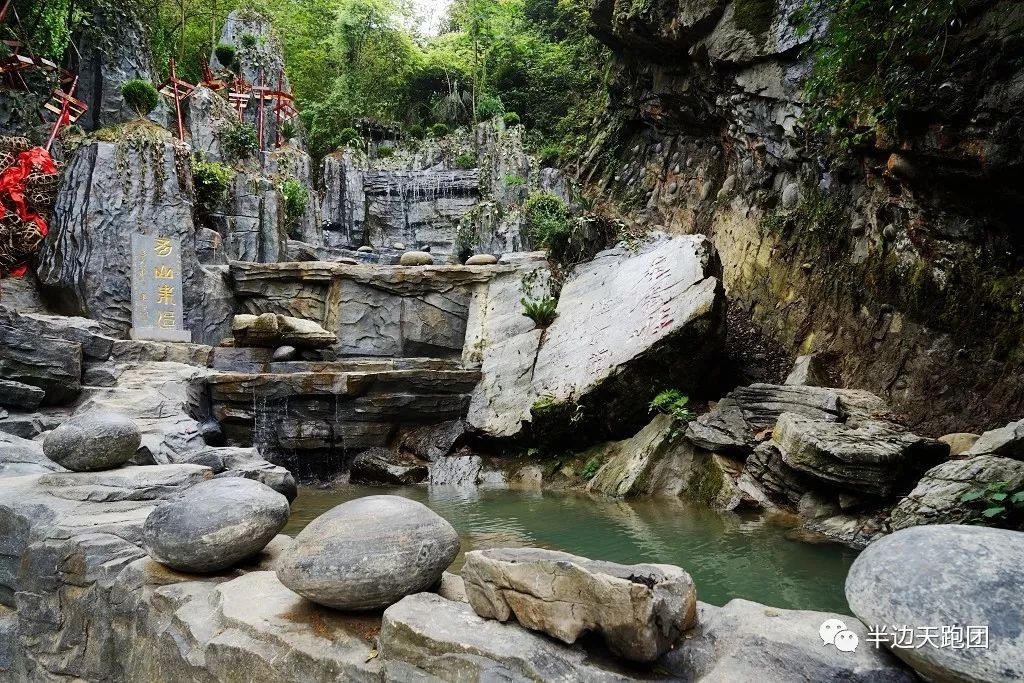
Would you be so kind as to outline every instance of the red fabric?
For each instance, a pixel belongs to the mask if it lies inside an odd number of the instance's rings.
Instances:
[[[48,232],[47,222],[43,217],[31,211],[27,205],[25,197],[26,181],[30,174],[37,171],[46,174],[57,173],[57,166],[48,152],[43,147],[35,147],[18,154],[16,163],[0,172],[0,217],[4,216],[13,209],[19,218],[27,222],[34,222],[44,237]],[[12,277],[22,277],[25,273],[28,267],[23,264],[9,272]]]

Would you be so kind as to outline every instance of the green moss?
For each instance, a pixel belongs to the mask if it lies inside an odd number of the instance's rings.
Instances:
[[[724,475],[713,459],[709,456],[705,463],[690,480],[688,490],[691,497],[695,500],[709,505],[713,504],[725,484]]]
[[[777,12],[777,0],[735,0],[734,20],[737,27],[758,38],[764,38],[771,26]]]

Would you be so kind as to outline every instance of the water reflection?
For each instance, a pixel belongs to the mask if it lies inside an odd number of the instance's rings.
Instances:
[[[779,607],[849,612],[842,590],[846,574],[857,552],[837,545],[810,545],[785,538],[786,528],[756,514],[718,513],[676,498],[627,501],[569,494],[479,489],[474,487],[408,487],[387,489],[352,486],[331,490],[303,489],[293,505],[293,513],[285,532],[294,535],[312,519],[337,504],[362,496],[389,493],[421,501],[449,520],[460,534],[463,551],[482,548],[534,546],[557,549],[589,557],[627,563],[654,562],[681,565],[695,578],[700,599],[718,605],[738,596]],[[464,558],[459,554],[453,569],[460,569]]]

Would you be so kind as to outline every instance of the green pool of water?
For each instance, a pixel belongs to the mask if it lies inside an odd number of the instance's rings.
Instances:
[[[654,562],[680,565],[694,577],[699,599],[719,606],[737,596],[780,608],[804,609],[850,613],[842,590],[847,572],[858,552],[836,544],[809,544],[787,539],[787,530],[756,514],[723,514],[676,499],[624,501],[569,494],[441,487],[413,487],[391,488],[349,486],[328,490],[309,488],[301,489],[285,532],[294,536],[312,519],[340,503],[367,495],[392,494],[423,502],[454,525],[462,540],[462,551],[495,547],[532,546],[556,549],[592,558],[627,563]],[[452,569],[458,572],[463,560],[461,553]]]

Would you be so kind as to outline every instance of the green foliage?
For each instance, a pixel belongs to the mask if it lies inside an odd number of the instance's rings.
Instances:
[[[808,110],[809,119],[816,129],[831,136],[841,150],[869,142],[877,125],[890,126],[896,123],[899,113],[925,98],[943,81],[960,52],[948,48],[948,43],[960,26],[958,14],[966,9],[966,0],[909,0],[893,3],[870,0],[828,0],[829,23],[825,37],[816,42],[813,71],[806,84],[807,101],[816,104]]]
[[[241,36],[240,40],[241,46],[245,49],[251,49],[255,48],[258,43],[258,39],[256,35],[250,33],[246,33]]]
[[[471,152],[464,152],[459,154],[455,161],[455,165],[458,169],[467,170],[477,167],[477,158],[475,154]]]
[[[549,326],[557,316],[556,308],[558,300],[551,296],[545,296],[541,298],[533,300],[525,298],[521,299],[521,303],[523,307],[523,315],[533,320],[537,327],[541,328],[545,328]]]
[[[549,143],[544,145],[539,149],[538,154],[541,165],[547,167],[556,166],[563,154],[563,149],[561,145],[556,143]]]
[[[383,159],[389,158],[393,156],[395,152],[394,147],[386,145],[382,145],[377,148],[377,157]]]
[[[572,224],[567,206],[561,198],[549,192],[539,191],[530,194],[524,206],[527,229],[535,244],[548,249],[550,257],[557,262],[561,261],[568,247],[572,232]]]
[[[515,174],[506,174],[502,179],[505,185],[512,187],[524,187],[526,184],[526,180],[520,176]]]
[[[687,407],[689,402],[689,398],[676,389],[669,389],[659,393],[650,401],[649,408],[651,412],[659,412],[670,416],[675,420],[681,422],[687,422],[693,418],[693,414]]]
[[[504,114],[503,118],[504,124],[508,127],[512,127],[520,125],[521,120],[518,114],[514,112],[509,112]]]
[[[297,137],[298,133],[298,126],[292,121],[286,121],[281,126],[280,133],[283,140],[289,141]]]
[[[236,123],[225,127],[220,132],[220,140],[222,149],[227,158],[237,160],[247,159],[257,154],[260,148],[256,127],[246,123]]]
[[[442,123],[436,123],[429,128],[431,137],[436,139],[441,138],[449,134],[450,130],[446,124]]]
[[[422,125],[418,124],[411,124],[408,129],[408,133],[411,138],[419,140],[424,138],[426,135],[426,131]]]
[[[777,0],[735,0],[734,20],[737,27],[750,33],[757,38],[763,38],[770,28],[778,7]]]
[[[485,93],[480,95],[477,100],[476,109],[477,118],[481,120],[486,120],[494,117],[503,115],[505,110],[500,98]]]
[[[120,90],[127,105],[141,118],[149,114],[159,103],[159,94],[154,86],[149,81],[141,80],[130,80],[123,83]]]
[[[990,483],[983,489],[977,488],[962,495],[959,501],[966,504],[970,512],[969,523],[980,524],[1024,531],[1024,486],[1012,490],[1008,481]]]
[[[194,155],[191,159],[191,167],[193,184],[195,191],[195,206],[197,214],[201,217],[209,216],[220,204],[226,195],[227,189],[235,175],[235,171],[229,166],[213,161],[209,161],[198,155]]]
[[[595,456],[586,462],[579,475],[584,479],[589,480],[593,478],[600,469],[603,463],[600,456]]]
[[[306,209],[308,200],[308,193],[306,188],[295,178],[288,178],[282,183],[280,188],[285,200],[285,211],[286,223],[291,234],[298,225],[298,221],[304,213]]]
[[[226,68],[231,68],[235,62],[237,54],[235,46],[229,43],[219,43],[214,50],[214,54],[218,61]]]
[[[362,141],[360,134],[356,129],[349,127],[340,131],[337,137],[339,147],[344,147],[353,145],[353,143],[358,144]]]

